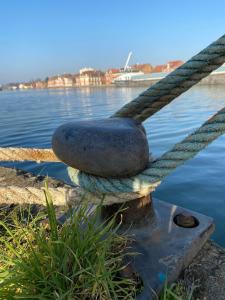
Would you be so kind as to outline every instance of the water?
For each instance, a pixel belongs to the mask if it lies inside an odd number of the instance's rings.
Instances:
[[[115,88],[88,88],[64,90],[43,90],[0,92],[0,146],[17,146],[47,148],[51,148],[51,137],[55,129],[63,123],[74,120],[102,118],[110,115],[141,92],[144,88]],[[225,136],[222,136],[194,158],[168,176],[154,194],[158,198],[211,216],[215,219],[216,231],[213,236],[214,240],[225,247]],[[198,86],[191,89],[144,123],[148,136],[151,151],[154,157],[157,157],[172,147],[174,143],[178,142],[200,125],[214,113],[225,105],[225,86]],[[31,162],[23,163],[2,163],[2,165],[15,165],[20,168],[39,174],[47,174],[63,180],[68,180],[64,164],[44,163],[38,164]]]

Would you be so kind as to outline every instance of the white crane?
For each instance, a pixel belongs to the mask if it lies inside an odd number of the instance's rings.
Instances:
[[[132,55],[132,54],[131,50],[129,53],[124,67],[124,71],[128,70],[129,68],[128,64],[129,64],[130,59]]]

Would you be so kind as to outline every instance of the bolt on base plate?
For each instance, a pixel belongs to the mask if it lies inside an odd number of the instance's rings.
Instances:
[[[128,259],[131,261],[131,266],[138,274],[144,283],[144,288],[141,294],[137,296],[137,300],[157,299],[156,294],[162,290],[165,282],[170,283],[177,280],[183,269],[188,266],[210,236],[214,230],[213,219],[198,213],[161,201],[157,199],[153,199],[153,204],[154,214],[146,224],[139,226],[134,226],[129,229],[128,234],[133,240],[130,250],[138,254]],[[184,215],[184,226],[186,225],[190,215],[190,222],[195,221],[195,226],[189,227],[181,227],[182,223],[178,225],[175,224],[178,215],[181,216],[181,221]]]

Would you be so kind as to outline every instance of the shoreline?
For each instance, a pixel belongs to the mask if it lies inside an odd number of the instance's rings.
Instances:
[[[61,89],[66,90],[70,89],[91,88],[97,89],[102,88],[107,88],[114,87],[112,88],[127,87],[146,87],[144,88],[150,87],[161,80],[166,77],[161,77],[163,78],[152,79],[148,79],[144,80],[140,79],[136,80],[130,80],[118,81],[114,83],[108,84],[94,85],[72,86],[57,86],[53,87],[35,88],[0,88],[0,91],[14,91],[39,90],[52,90]],[[209,85],[207,86],[225,85],[225,72],[221,72],[223,73],[219,73],[215,74],[215,73],[209,75],[201,80],[197,85]]]
[[[62,90],[66,90],[85,89],[96,89],[113,88],[117,89],[118,88],[145,88],[150,87],[159,81],[153,81],[155,82],[144,83],[146,82],[137,84],[132,82],[119,85],[120,84],[116,85],[112,84],[113,85],[92,86],[69,87],[59,87],[49,88],[45,88],[21,89],[4,89],[0,90],[0,92],[16,92],[21,91],[19,92],[30,91],[45,91]],[[224,82],[218,83],[211,83],[201,82],[195,85],[198,86],[206,86],[210,87],[217,86],[225,86],[225,79],[224,77]]]

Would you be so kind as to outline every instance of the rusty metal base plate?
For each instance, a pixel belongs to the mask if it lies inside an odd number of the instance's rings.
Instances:
[[[203,215],[177,206],[166,203],[157,199],[153,199],[153,204],[154,212],[153,217],[149,218],[144,225],[131,227],[128,231],[128,234],[135,240],[132,244],[132,251],[139,253],[139,254],[131,258],[131,263],[134,270],[138,273],[142,280],[144,285],[144,288],[142,292],[137,298],[138,300],[157,299],[156,294],[160,292],[165,284],[166,280],[169,283],[175,281],[179,276],[184,268],[188,266],[192,260],[196,255],[214,230],[214,226],[212,218]],[[180,213],[189,214],[195,217],[199,224],[193,228],[184,228],[176,225],[174,221],[175,216]]]

